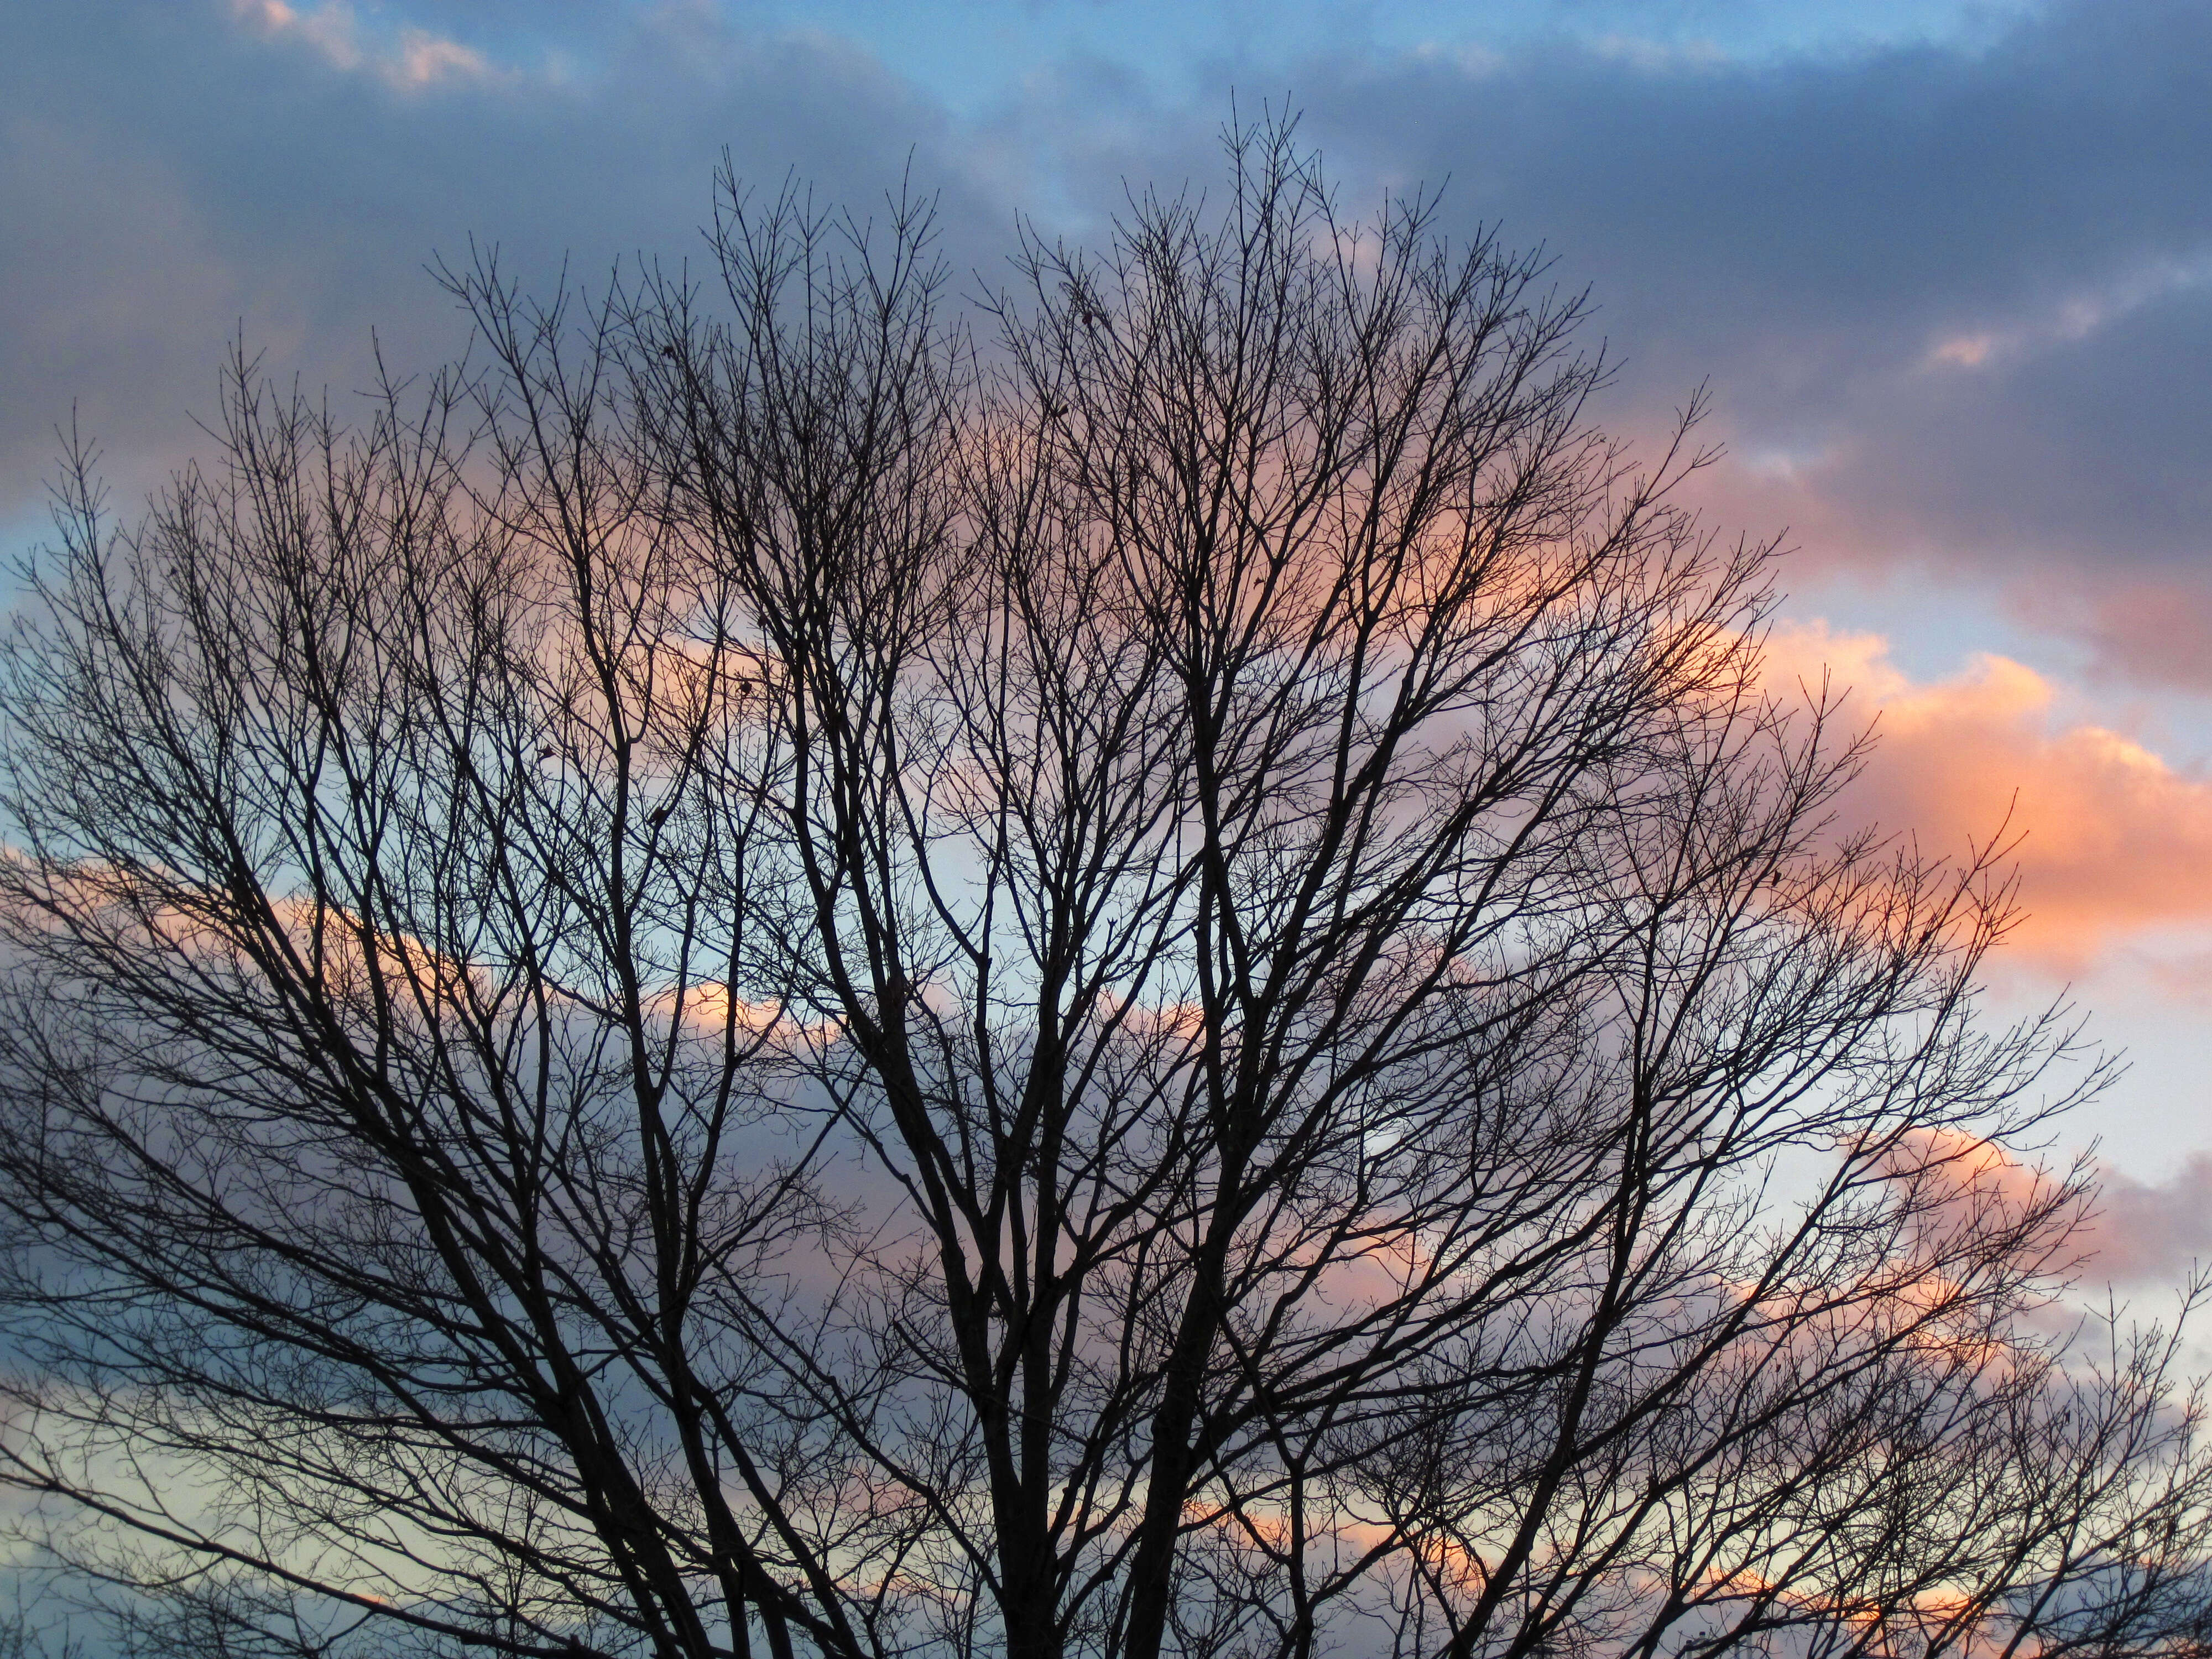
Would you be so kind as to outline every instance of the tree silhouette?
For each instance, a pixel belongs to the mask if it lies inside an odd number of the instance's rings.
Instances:
[[[485,260],[447,278],[475,314],[478,355],[347,426],[233,361],[217,468],[185,472],[137,526],[112,525],[81,451],[4,670],[1,1206],[12,1230],[4,1468],[40,1545],[115,1586],[149,1640],[210,1651],[893,1655],[1934,1656],[2203,1651],[2208,1472],[2166,1335],[2114,1336],[2100,1358],[2040,1316],[2075,1266],[2084,1172],[2036,1173],[2002,1152],[2100,1079],[2059,1016],[2000,1028],[1978,1014],[1977,969],[2011,914],[2002,870],[1834,830],[1829,807],[1863,757],[1827,696],[1759,681],[1772,548],[1715,540],[1674,499],[1700,459],[1688,432],[1645,468],[1586,418],[1603,374],[1537,258],[1443,240],[1425,197],[1349,222],[1285,124],[1231,131],[1221,198],[1139,197],[1097,256],[1026,236],[980,344],[954,315],[921,205],[873,226],[722,183],[714,290],[656,272],[536,306]]]

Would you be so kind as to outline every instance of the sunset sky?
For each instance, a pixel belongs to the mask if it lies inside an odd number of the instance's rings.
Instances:
[[[1018,212],[1075,240],[1094,235],[1128,186],[1211,180],[1230,106],[1293,106],[1355,208],[1391,186],[1443,185],[1447,228],[1498,222],[1509,246],[1544,245],[1560,285],[1592,290],[1596,341],[1620,367],[1601,417],[1647,437],[1703,382],[1725,457],[1701,485],[1712,523],[1790,544],[1777,672],[1839,677],[1887,738],[1854,809],[1945,848],[1990,836],[2012,814],[2029,915],[1993,981],[2008,1010],[2070,993],[2137,1064],[2099,1109],[2065,1127],[2054,1155],[2102,1139],[2111,1271],[2130,1284],[2168,1283],[2212,1251],[2212,7],[2199,0],[1493,0],[1487,4],[1336,0],[33,0],[0,10],[0,544],[18,552],[39,540],[57,431],[76,414],[123,504],[198,451],[227,339],[337,395],[363,382],[373,329],[391,363],[428,366],[460,348],[464,327],[424,264],[492,241],[526,284],[597,275],[624,255],[692,256],[720,155],[771,189],[793,173],[866,210],[905,175],[940,198],[946,252],[971,293],[997,279]]]

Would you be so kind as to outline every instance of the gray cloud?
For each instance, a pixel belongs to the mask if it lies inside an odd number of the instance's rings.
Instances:
[[[356,384],[372,324],[403,363],[443,356],[461,337],[422,262],[489,236],[540,284],[566,251],[589,273],[623,251],[690,252],[721,148],[770,185],[796,169],[832,198],[868,204],[904,173],[942,192],[954,263],[994,266],[1016,208],[1094,228],[1127,180],[1208,179],[1228,89],[1290,87],[1352,192],[1450,176],[1454,221],[1503,220],[1509,241],[1547,244],[1564,282],[1595,284],[1599,329],[1627,362],[1614,408],[1641,425],[1710,376],[1736,464],[1716,478],[1714,500],[1754,531],[1791,521],[1814,558],[1906,561],[2011,586],[2040,625],[2081,633],[2124,672],[2168,681],[2209,678],[2192,632],[2212,596],[2212,10],[2179,0],[2059,0],[1970,46],[1920,45],[1740,62],[1555,42],[1493,56],[1346,52],[1306,60],[1267,40],[1198,69],[1209,103],[1175,107],[1115,62],[1065,61],[963,121],[859,46],[822,33],[763,33],[714,4],[418,1],[404,15],[360,7],[344,39],[253,23],[267,0],[88,0],[0,15],[0,523],[28,501],[74,398],[127,486],[187,445],[186,411],[210,406],[222,340],[236,327],[313,383]],[[473,55],[422,56],[434,35]]]
[[[2063,590],[2081,631],[2111,633],[2112,594],[2143,585],[2212,596],[2212,10],[2164,0],[2050,6],[1980,51],[1901,47],[1835,58],[1741,64],[1604,54],[1583,46],[1463,68],[1444,60],[1350,65],[1302,84],[1318,131],[1372,173],[1454,179],[1457,211],[1502,217],[1519,239],[1548,241],[1568,279],[1595,282],[1608,335],[1632,359],[1623,398],[1647,410],[1711,375],[1738,458],[1734,499],[1751,510],[1789,514],[1834,556],[1918,559],[2002,579],[2032,574],[2045,598]],[[2169,649],[2144,672],[2190,678],[2185,653]]]
[[[994,158],[876,62],[830,40],[744,38],[704,12],[567,7],[592,27],[570,43],[573,67],[543,52],[501,59],[488,41],[482,70],[447,67],[422,86],[408,84],[410,39],[392,31],[331,42],[300,28],[256,28],[224,4],[90,0],[78,7],[9,9],[0,27],[0,222],[18,228],[0,241],[0,520],[32,498],[73,400],[106,444],[118,482],[135,488],[195,441],[185,415],[210,407],[224,339],[240,329],[272,366],[343,390],[362,382],[372,326],[401,366],[436,361],[464,338],[450,301],[422,269],[434,254],[465,258],[471,237],[494,240],[524,281],[549,288],[568,254],[579,277],[599,277],[616,257],[643,249],[675,261],[697,253],[714,167],[726,145],[742,173],[772,189],[793,172],[865,210],[911,167],[917,184],[941,192],[949,239],[964,244],[1006,218],[1006,185],[989,176]]]

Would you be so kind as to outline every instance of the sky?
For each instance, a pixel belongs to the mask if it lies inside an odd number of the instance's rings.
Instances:
[[[2016,832],[2026,920],[1991,975],[2002,1009],[2070,996],[2135,1066],[2098,1108],[2063,1126],[2053,1156],[2094,1143],[2106,1164],[2107,1267],[2124,1285],[2167,1283],[2212,1253],[2212,7],[2194,0],[35,0],[0,9],[0,549],[37,541],[61,428],[96,438],[118,501],[136,499],[207,442],[225,343],[241,337],[273,369],[339,394],[366,382],[372,344],[401,368],[436,363],[465,343],[465,325],[425,267],[489,243],[526,285],[696,253],[720,158],[769,189],[793,176],[864,210],[907,179],[938,197],[947,256],[981,289],[997,279],[1018,214],[1073,239],[1097,236],[1128,187],[1211,179],[1230,108],[1291,107],[1353,205],[1392,189],[1441,186],[1448,231],[1495,224],[1507,246],[1544,247],[1562,288],[1589,290],[1615,379],[1601,414],[1648,442],[1701,385],[1723,458],[1698,483],[1714,526],[1788,544],[1776,672],[1837,677],[1885,738],[1854,807],[1938,848]]]

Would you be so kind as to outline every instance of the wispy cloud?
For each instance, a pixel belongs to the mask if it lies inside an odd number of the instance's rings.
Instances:
[[[412,24],[386,30],[370,29],[347,0],[319,0],[319,3],[296,6],[283,0],[231,0],[232,15],[239,24],[263,37],[296,42],[310,49],[328,64],[343,71],[370,73],[395,89],[412,91],[458,83],[480,83],[501,77],[479,51]]]
[[[1925,364],[1937,368],[1979,369],[2045,350],[2085,341],[2147,307],[2212,283],[2212,252],[2200,252],[2185,258],[2160,257],[2087,289],[2069,294],[2002,321],[1942,332],[1927,352]]]

